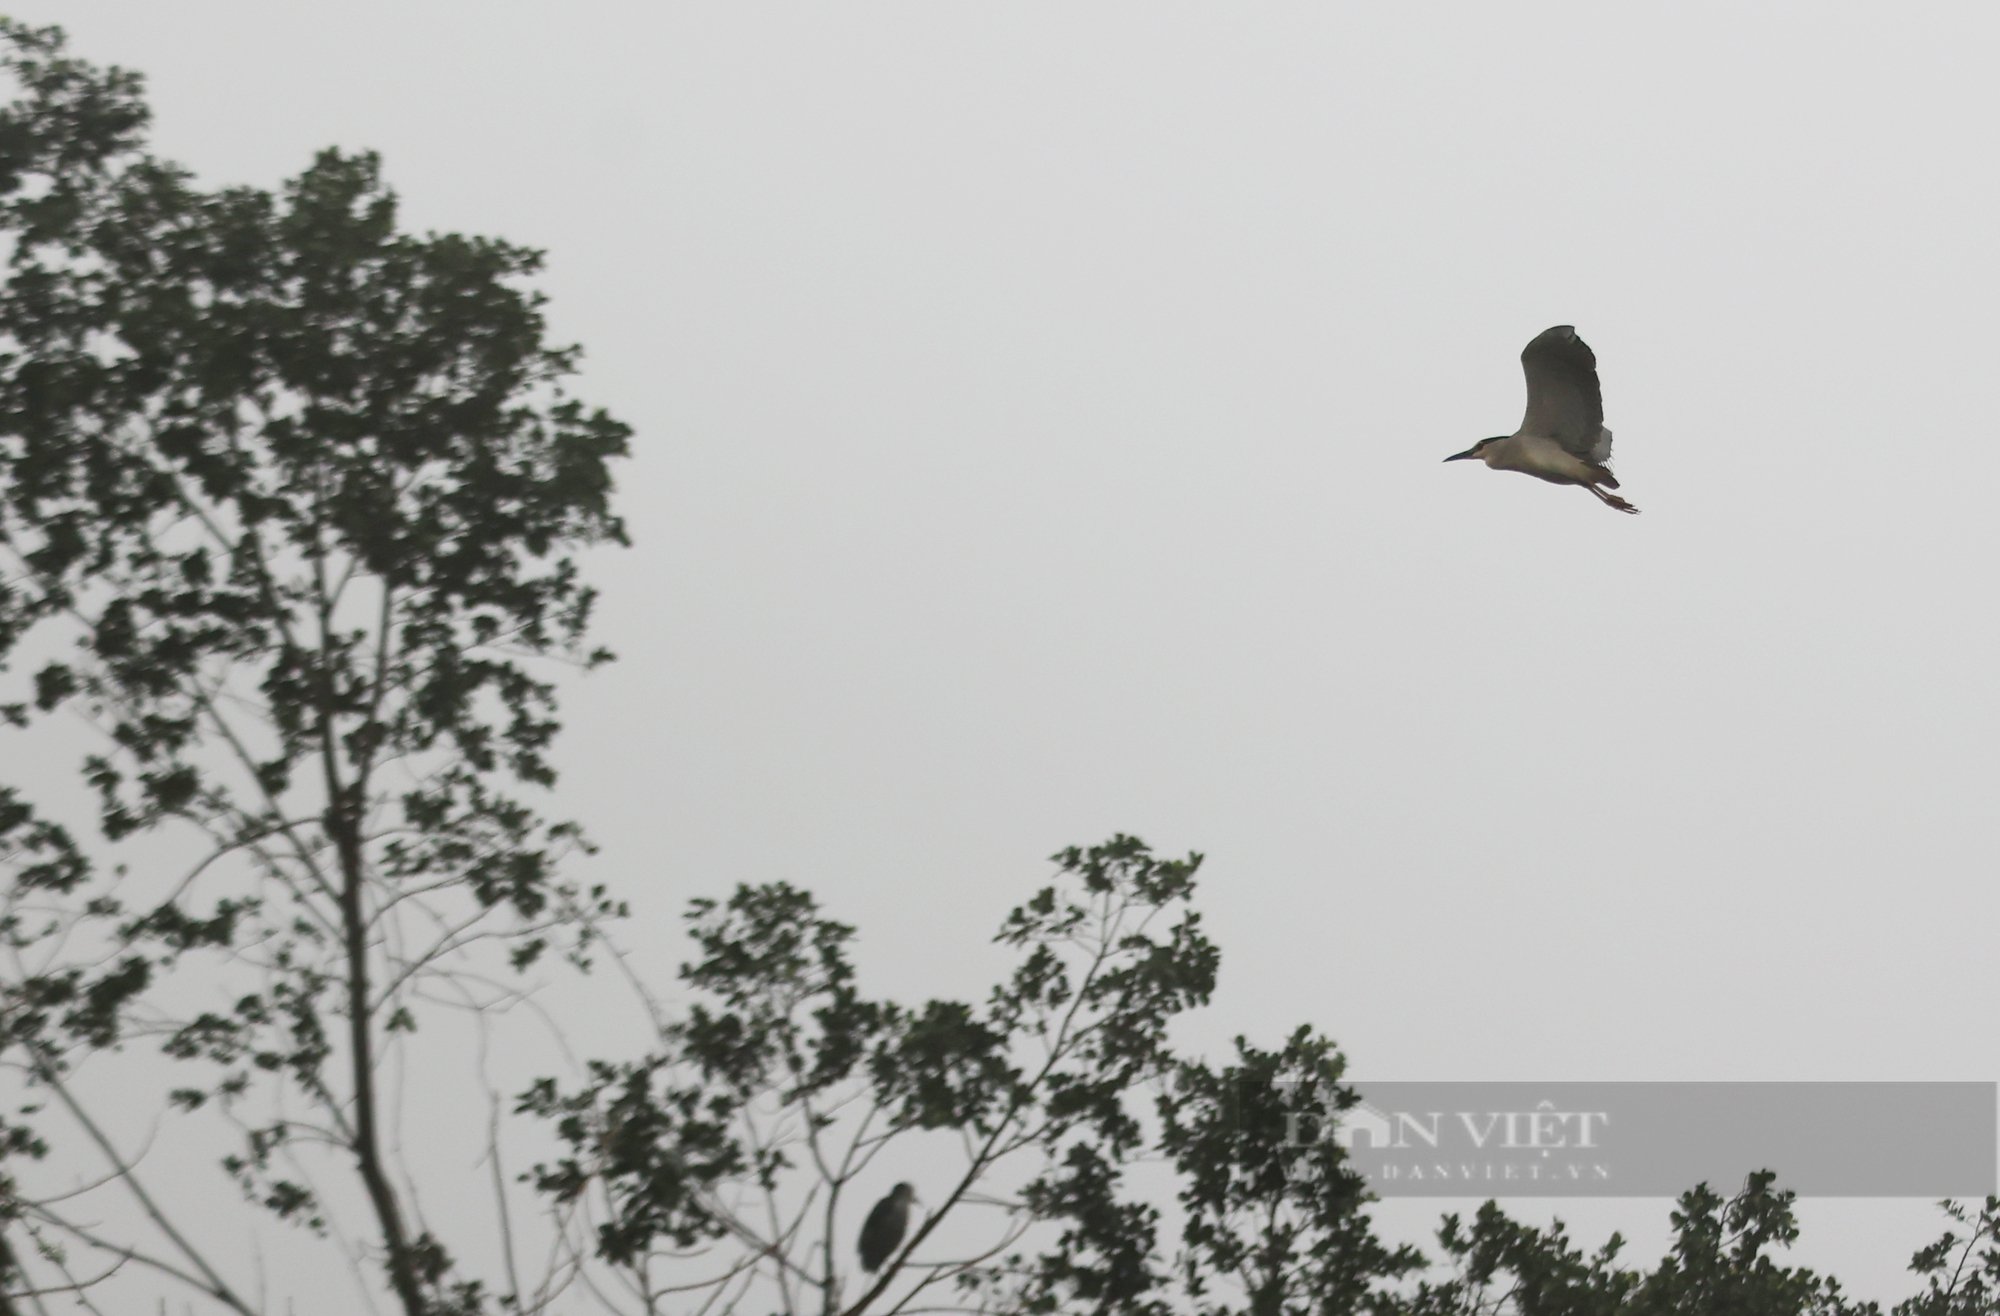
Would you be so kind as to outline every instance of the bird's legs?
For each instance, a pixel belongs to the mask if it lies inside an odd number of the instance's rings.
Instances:
[[[1637,514],[1640,510],[1634,506],[1620,496],[1606,492],[1593,483],[1584,486],[1601,501],[1614,509],[1630,514]]]

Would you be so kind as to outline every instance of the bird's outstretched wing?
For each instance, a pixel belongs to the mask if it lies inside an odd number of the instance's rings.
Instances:
[[[1610,455],[1610,433],[1603,428],[1603,406],[1594,353],[1570,325],[1552,327],[1530,341],[1521,356],[1527,387],[1527,404],[1521,432],[1553,439],[1575,456],[1602,464]]]

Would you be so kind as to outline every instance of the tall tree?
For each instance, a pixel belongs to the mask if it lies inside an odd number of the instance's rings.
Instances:
[[[314,1192],[275,1168],[301,1147],[336,1148],[363,1185],[391,1288],[411,1316],[470,1299],[440,1288],[451,1269],[444,1241],[417,1223],[383,1148],[383,1050],[421,1015],[427,978],[460,971],[475,945],[526,965],[556,936],[585,937],[610,902],[561,878],[557,861],[583,841],[571,823],[545,820],[531,796],[553,782],[554,693],[537,659],[605,659],[584,647],[593,598],[573,558],[580,546],[624,538],[607,498],[627,427],[566,395],[577,352],[546,343],[532,251],[491,239],[401,233],[375,157],[327,152],[281,190],[209,189],[145,152],[139,79],[70,58],[57,31],[0,25],[0,61],[16,90],[0,118],[0,223],[8,264],[0,304],[0,658],[33,671],[4,714],[18,728],[60,710],[80,714],[99,739],[82,766],[106,841],[184,833],[200,840],[181,873],[109,869],[16,777],[0,791],[0,845],[12,871],[0,923],[12,964],[0,1003],[0,1048],[84,1129],[157,1229],[157,1249],[100,1237],[56,1204],[9,1203],[0,1225],[17,1255],[55,1235],[176,1275],[240,1311],[247,1301],[169,1220],[84,1104],[77,1071],[93,1056],[144,1034],[189,1071],[172,1089],[178,1107],[282,1110],[281,1088],[313,1115],[252,1125],[229,1169],[279,1216],[316,1217]],[[43,1135],[11,1115],[3,1149],[32,1154]]]

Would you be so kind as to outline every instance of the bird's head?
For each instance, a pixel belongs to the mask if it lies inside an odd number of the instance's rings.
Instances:
[[[1478,459],[1485,463],[1487,459],[1487,451],[1492,445],[1500,441],[1507,436],[1496,436],[1481,440],[1469,449],[1445,458],[1446,462],[1469,459]]]
[[[914,1185],[908,1182],[898,1182],[892,1191],[892,1196],[906,1205],[915,1198],[916,1192]]]

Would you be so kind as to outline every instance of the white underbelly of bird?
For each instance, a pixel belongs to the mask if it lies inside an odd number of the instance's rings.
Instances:
[[[1504,445],[1487,457],[1489,468],[1522,472],[1550,482],[1562,484],[1590,484],[1602,479],[1601,469],[1571,453],[1554,438],[1526,434],[1515,436],[1515,442]],[[1606,430],[1606,441],[1602,446],[1608,448],[1609,434]]]

